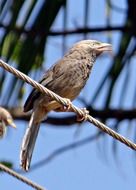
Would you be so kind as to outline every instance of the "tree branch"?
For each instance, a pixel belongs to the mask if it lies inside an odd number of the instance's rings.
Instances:
[[[53,30],[49,32],[49,36],[52,36],[65,35],[81,34],[91,33],[96,32],[104,32],[113,31],[111,32],[116,31],[123,31],[121,32],[127,31],[125,32],[131,31],[131,28],[130,27],[118,26],[104,26],[106,27],[102,27],[88,28],[90,27],[79,28],[68,30],[61,31],[57,31]]]
[[[51,36],[69,35],[78,34],[83,34],[95,32],[99,32],[112,31],[112,32],[115,31],[130,32],[130,31],[133,32],[132,29],[132,27],[126,26],[107,26],[103,27],[86,27],[73,29],[65,30],[53,30],[49,31],[48,35]],[[24,28],[16,26],[17,27],[12,28],[12,32],[13,31],[20,34],[21,33],[29,35],[35,35],[33,36],[40,35],[45,35],[44,28],[40,28],[40,30],[35,28],[36,29],[30,30],[32,29],[28,30],[25,30]],[[0,28],[5,28],[7,30],[11,30],[10,26],[6,25],[2,23],[0,23]]]
[[[115,109],[103,109],[105,110],[94,109],[90,107],[87,107],[87,109],[93,117],[98,118],[103,120],[112,119],[116,119],[120,121],[126,119],[131,120],[136,118],[136,109],[129,110]],[[45,123],[52,124],[54,126],[64,126],[68,127],[72,125],[77,123],[76,118],[76,117],[73,113],[72,115],[63,117],[61,118],[56,117],[52,116],[53,117],[48,117]],[[21,107],[17,107],[15,108],[5,108],[10,112],[14,119],[19,120],[29,121],[30,117],[30,113],[27,114],[23,112]]]

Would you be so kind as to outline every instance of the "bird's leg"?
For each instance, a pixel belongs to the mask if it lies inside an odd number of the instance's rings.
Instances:
[[[67,105],[62,105],[58,108],[57,108],[53,111],[60,112],[74,112],[72,108],[71,109],[72,101],[71,103],[70,99],[64,98],[67,103],[65,104]],[[89,111],[85,108],[81,108],[81,109],[83,113],[83,115],[82,116],[78,114],[77,117],[77,121],[80,122],[88,120],[87,119],[87,115],[88,117]]]
[[[72,103],[71,103],[70,99],[64,98],[63,98],[66,102],[66,104],[64,105],[62,105],[58,108],[54,110],[57,112],[73,112],[73,110],[71,108]]]
[[[81,108],[81,109],[83,113],[82,117],[81,115],[77,115],[77,121],[80,122],[88,120],[87,119],[87,115],[88,117],[89,111],[85,108]]]

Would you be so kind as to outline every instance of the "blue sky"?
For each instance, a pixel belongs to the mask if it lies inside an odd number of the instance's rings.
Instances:
[[[118,143],[116,155],[113,151],[113,139],[106,135],[105,139],[100,138],[85,145],[68,151],[53,158],[49,163],[27,173],[25,176],[29,178],[50,190],[61,190],[76,189],[80,190],[85,189],[111,189],[109,190],[121,189],[125,190],[132,189],[136,185],[135,178],[136,170],[134,156],[134,152],[124,145]],[[77,124],[70,128],[66,127],[50,127],[52,126],[42,124],[36,145],[32,161],[32,165],[47,157],[55,150],[69,144],[93,135],[98,132],[94,126],[86,123],[80,127]],[[19,169],[19,156],[20,146],[24,132],[27,126],[27,122],[16,121],[17,129],[15,130],[10,130],[6,138],[0,141],[0,147],[1,151],[0,160],[6,160],[13,161],[16,169]],[[90,78],[84,90],[82,91],[81,96],[88,94],[87,100],[88,102],[95,91],[97,85],[110,65],[111,57],[106,54],[97,60]],[[105,26],[105,13],[106,9],[104,0],[99,1],[91,0],[90,7],[89,26]],[[62,56],[62,52],[61,45],[63,40],[59,37],[53,38],[49,37],[48,42],[45,59],[46,63],[46,69]],[[76,22],[78,26],[83,26],[83,13],[82,8],[83,4],[83,0],[78,0],[78,8],[74,8],[77,6],[76,1],[68,0],[69,19],[67,28],[74,28]],[[7,189],[11,188],[15,190],[20,189],[32,189],[7,174],[1,173],[0,180],[0,189]],[[111,24],[120,25],[124,20],[124,15],[113,11],[111,17]],[[107,41],[107,37],[106,33],[97,33],[86,36],[90,39],[91,38],[106,42]],[[81,35],[67,37],[67,47],[70,47],[75,42],[82,39]],[[54,24],[53,28],[62,29],[62,21],[63,11],[61,11]],[[116,31],[112,36],[112,42],[114,51],[116,52],[117,43],[120,36]],[[120,130],[121,133],[125,135],[129,125],[129,122],[124,121],[119,125],[123,126]],[[105,94],[104,91],[95,106],[99,108],[102,107]],[[119,94],[115,94],[113,102],[113,107],[116,107]],[[126,7],[126,1],[120,0],[120,5],[124,10]],[[73,102],[78,106],[82,106],[82,104],[78,101]],[[133,137],[134,130],[132,130],[130,134],[129,138]],[[133,90],[133,83],[131,83],[130,92]],[[128,93],[127,100],[131,97],[131,93]],[[125,107],[129,107],[130,105],[128,100]],[[27,84],[28,92],[30,89]],[[62,116],[58,112],[57,115]]]

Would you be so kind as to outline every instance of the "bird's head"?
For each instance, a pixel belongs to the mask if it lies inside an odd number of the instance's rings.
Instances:
[[[0,108],[0,123],[4,123],[5,126],[9,126],[8,125],[14,128],[16,128],[16,126],[11,115],[5,108],[1,107]]]
[[[87,52],[88,54],[93,52],[96,56],[98,56],[102,53],[105,52],[109,51],[107,52],[112,52],[112,45],[107,43],[103,43],[95,40],[83,40],[79,42],[74,45],[73,48],[79,49],[80,47],[81,51],[82,51],[82,50]]]

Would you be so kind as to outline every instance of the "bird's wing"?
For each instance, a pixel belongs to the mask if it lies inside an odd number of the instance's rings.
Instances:
[[[59,61],[55,64],[48,70],[46,72],[43,77],[39,82],[39,83],[48,88],[48,84],[54,80],[55,79],[59,78],[64,72],[63,61],[61,60]],[[31,92],[26,101],[24,105],[24,112],[30,111],[33,107],[34,101],[39,97],[41,93],[36,89],[34,88]]]
[[[36,89],[34,88],[31,92],[26,101],[24,105],[24,112],[30,111],[33,107],[33,104],[35,100],[39,97],[41,93]],[[52,80],[52,71],[50,70],[48,70],[45,74],[43,78],[41,78],[43,79],[38,82],[42,84],[45,86],[46,86],[46,84]]]

